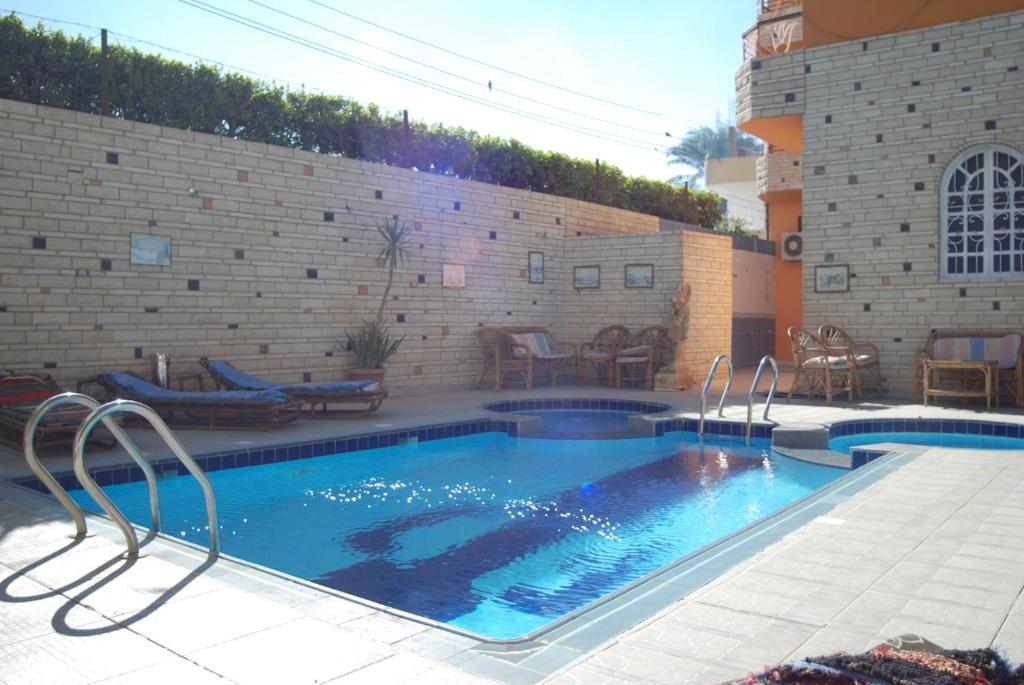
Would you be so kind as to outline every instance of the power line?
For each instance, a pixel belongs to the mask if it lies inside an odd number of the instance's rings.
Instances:
[[[477,104],[573,132],[587,135],[620,145],[647,150],[662,151],[657,147],[648,142],[595,129],[509,106],[487,101],[462,91],[349,55],[339,50],[308,39],[267,25],[198,0],[177,0],[182,3],[213,15],[339,59],[353,63],[387,75]]]
[[[385,48],[380,47],[371,43],[334,30],[325,26],[266,4],[257,0],[246,0],[250,3],[339,37],[420,66],[471,84],[482,87],[486,86],[491,91],[502,92],[512,97],[549,108],[606,124],[646,134],[662,137],[663,133],[587,114],[576,109],[563,107],[513,91],[494,87],[491,83],[486,84],[471,78]]]
[[[667,115],[592,95],[552,83],[483,61],[374,22],[336,8],[318,0],[308,0],[309,2],[328,10],[401,37],[421,44],[459,58],[529,81],[554,89],[569,93],[576,96],[648,115],[692,123],[702,123],[697,121],[673,115]]]

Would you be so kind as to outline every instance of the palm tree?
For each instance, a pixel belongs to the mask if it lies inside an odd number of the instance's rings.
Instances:
[[[401,222],[397,219],[384,219],[377,227],[378,231],[383,239],[384,244],[377,258],[383,260],[388,267],[388,282],[378,309],[376,320],[376,327],[381,328],[383,321],[384,311],[392,286],[397,265],[404,262],[410,237],[411,229],[407,224]]]
[[[704,177],[706,158],[725,157],[729,155],[729,126],[716,116],[715,126],[706,125],[691,129],[685,134],[679,143],[666,151],[670,164],[680,164],[696,168],[696,173],[688,177],[678,176],[671,181],[687,180],[693,182]],[[756,138],[740,131],[736,131],[736,146],[741,156],[745,154],[760,154],[762,144]]]

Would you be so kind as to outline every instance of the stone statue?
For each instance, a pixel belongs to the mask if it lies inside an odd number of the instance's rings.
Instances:
[[[682,354],[684,343],[688,336],[689,314],[689,302],[692,291],[690,284],[681,281],[673,296],[667,322],[668,335],[673,344],[673,356],[670,365],[660,371],[657,375],[655,385],[656,389],[677,390],[685,389],[693,382],[682,361]]]
[[[692,290],[690,284],[681,281],[673,296],[667,326],[670,339],[677,345],[687,338],[689,318],[689,308],[688,303],[690,299]]]

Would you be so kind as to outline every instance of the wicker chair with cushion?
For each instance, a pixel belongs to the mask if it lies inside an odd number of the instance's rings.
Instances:
[[[616,381],[616,369],[615,358],[617,353],[621,350],[628,347],[631,335],[628,329],[621,325],[613,325],[600,330],[590,342],[579,346],[578,382],[582,382],[582,374],[586,366],[593,368],[599,380],[604,378],[609,386],[614,385]]]
[[[495,391],[500,391],[507,376],[522,376],[527,390],[532,389],[533,373],[533,357],[525,347],[515,343],[510,334],[497,327],[483,327],[476,330],[476,336],[482,359],[482,369],[478,382],[482,385],[489,376],[493,376]]]
[[[933,370],[931,389],[933,395],[959,396],[965,398],[978,396],[971,386],[976,384],[979,370],[987,366],[992,367],[986,373],[992,376],[993,393],[998,403],[999,390],[1005,389],[1010,393],[1018,407],[1024,407],[1024,340],[1020,333],[1012,331],[978,330],[936,330],[931,332],[923,348],[915,353],[912,392],[912,401],[921,391],[925,374]],[[951,386],[952,389],[939,389],[935,384]],[[926,368],[934,365],[934,370]]]
[[[844,330],[833,324],[826,324],[819,327],[818,334],[820,340],[826,347],[837,351],[846,349],[850,352],[849,357],[854,367],[854,390],[858,399],[862,398],[862,375],[866,373],[873,379],[876,392],[882,392],[883,379],[880,368],[880,355],[878,347],[872,343],[865,342],[857,343]]]
[[[298,417],[295,406],[287,396],[275,390],[243,391],[190,392],[174,390],[155,385],[129,372],[124,371],[99,374],[95,380],[113,396],[122,399],[134,400],[150,406],[166,421],[173,424],[212,429],[223,427],[265,429],[293,420]]]
[[[831,406],[834,388],[838,387],[841,392],[845,391],[851,401],[853,396],[855,371],[849,352],[842,350],[830,350],[813,332],[806,329],[791,327],[787,332],[790,340],[794,361],[794,376],[787,400],[791,400],[794,393],[799,387],[804,387],[808,398],[813,398],[815,392],[820,390],[825,397],[827,403]]]
[[[513,355],[522,356],[524,347],[532,360],[534,375],[546,373],[552,386],[556,385],[558,373],[566,369],[578,378],[578,348],[574,343],[556,339],[546,328],[533,326],[511,326],[500,329],[509,334],[518,347],[513,349]]]
[[[318,384],[282,384],[264,380],[241,371],[228,362],[220,360],[211,360],[203,356],[199,363],[214,379],[218,387],[230,390],[246,390],[250,391],[275,390],[282,393],[301,406],[308,403],[310,407],[310,414],[315,416],[315,408],[319,404],[326,413],[328,404],[360,404],[360,409],[343,411],[361,414],[368,414],[378,409],[388,393],[376,383],[372,381],[340,381]]]
[[[617,387],[621,387],[624,382],[643,380],[645,388],[653,389],[655,373],[672,357],[674,350],[666,326],[650,326],[631,336],[626,347],[618,351],[615,358],[615,378]]]
[[[12,371],[0,371],[0,441],[21,448],[24,431],[33,412],[41,402],[51,397],[66,392],[50,377]],[[72,439],[81,423],[91,411],[85,407],[64,405],[53,409],[45,415],[36,430],[36,446],[54,442],[68,441]],[[90,435],[90,442],[108,447],[115,443],[102,425]]]

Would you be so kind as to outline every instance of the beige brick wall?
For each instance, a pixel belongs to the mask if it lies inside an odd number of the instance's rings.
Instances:
[[[802,175],[801,155],[781,151],[766,153],[757,158],[757,183],[759,195],[763,198],[768,193],[802,189]]]
[[[607,286],[601,292],[619,311],[594,299],[594,316],[625,317],[635,325],[661,322],[661,304],[624,291],[619,263],[656,262],[656,288],[668,287],[662,264],[679,263],[679,235],[648,235],[658,230],[658,218],[557,197],[191,132],[0,100],[0,366],[49,372],[66,383],[101,370],[143,367],[150,352],[170,352],[177,371],[188,370],[201,354],[230,359],[271,379],[296,382],[307,372],[317,381],[342,377],[350,355],[332,350],[332,341],[363,318],[373,317],[386,281],[386,271],[376,264],[378,221],[396,215],[415,227],[408,261],[399,269],[387,314],[395,333],[407,339],[389,366],[389,380],[395,388],[473,383],[479,370],[473,334],[480,324],[543,324],[562,335],[581,335],[595,327],[579,317],[578,298],[569,285],[577,253],[591,240],[608,259]],[[173,254],[171,266],[146,266],[129,263],[131,233],[170,236]],[[444,262],[466,265],[467,288],[441,288],[441,268]],[[545,283],[528,283],[527,252],[545,252]],[[33,240],[46,238],[45,248],[33,248]],[[118,153],[118,164],[108,163],[107,153]]]
[[[719,354],[730,354],[732,342],[733,272],[733,257],[741,251],[733,251],[731,238],[727,236],[685,231],[682,235],[684,252],[683,279],[691,285],[692,291],[689,307],[689,319],[688,336],[683,353],[684,364],[696,381],[703,381],[715,356]]]
[[[566,299],[564,311],[565,331],[570,340],[588,343],[600,329],[613,324],[622,324],[635,333],[646,326],[666,324],[672,296],[682,276],[683,264],[683,232],[641,235],[573,238],[566,240],[565,283]],[[625,288],[624,273],[626,264],[652,264],[654,277],[653,288]],[[573,288],[573,266],[599,265],[601,276],[601,289],[578,289]]]
[[[985,281],[939,282],[940,233],[940,182],[947,165],[965,146],[996,142],[1024,148],[1024,12],[871,39],[826,47],[805,51],[809,66],[804,127],[804,319],[809,326],[835,321],[857,338],[877,343],[881,347],[883,370],[897,394],[908,391],[914,351],[920,347],[932,328],[1024,328],[1024,277]],[[814,267],[829,264],[850,264],[851,286],[848,293],[815,293]]]
[[[775,291],[774,280],[775,260],[774,255],[761,254],[744,250],[732,250],[732,316],[775,317]]]

